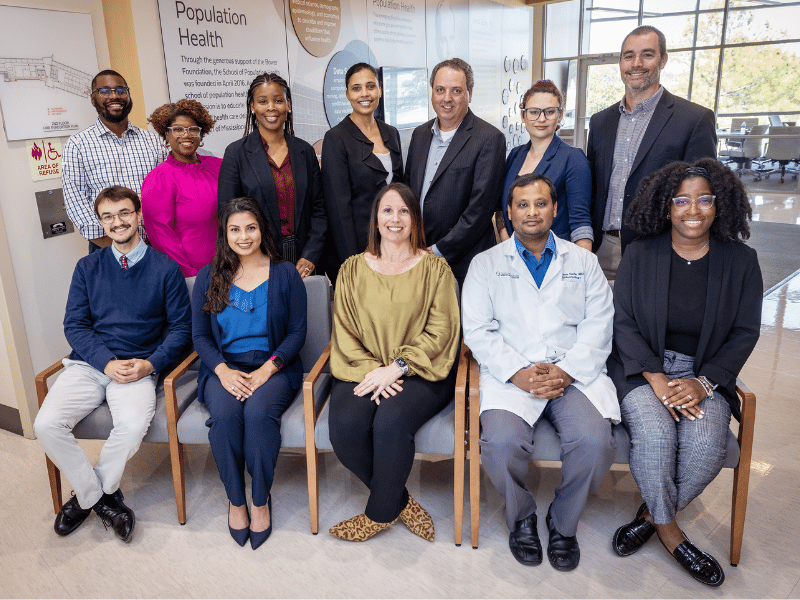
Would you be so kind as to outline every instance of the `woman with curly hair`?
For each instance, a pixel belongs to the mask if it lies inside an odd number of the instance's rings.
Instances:
[[[246,99],[247,113],[243,138],[230,144],[225,151],[219,177],[218,202],[220,207],[233,198],[244,196],[252,197],[264,212],[282,258],[293,263],[302,277],[310,276],[314,271],[323,249],[327,225],[319,163],[312,145],[294,136],[291,92],[286,80],[276,73],[262,73],[251,82]]]
[[[293,399],[302,379],[303,367],[298,355],[306,336],[306,290],[293,264],[281,261],[264,216],[257,204],[251,198],[236,198],[225,204],[220,211],[214,262],[200,270],[193,292],[192,305],[194,346],[202,361],[198,381],[198,397],[208,410],[209,441],[229,502],[228,520],[230,535],[242,546],[249,539],[254,550],[268,538],[272,531],[271,498],[270,491],[281,440],[280,431],[282,415]],[[243,472],[245,465],[252,478],[252,508],[248,515]]]
[[[148,120],[170,148],[170,153],[166,161],[151,171],[143,180],[141,196],[143,216],[148,237],[153,247],[177,261],[185,277],[196,276],[200,269],[212,261],[215,246],[217,182],[221,163],[221,159],[211,156],[198,156],[197,150],[216,122],[199,101],[188,99],[182,99],[177,102],[164,105],[153,111]]]
[[[633,521],[617,529],[611,544],[618,555],[627,556],[637,551],[655,533],[681,566],[702,583],[718,587],[724,580],[724,571],[711,555],[697,549],[686,537],[676,521],[676,514],[687,506],[718,474],[726,460],[726,439],[731,416],[740,419],[740,405],[735,390],[736,379],[759,338],[762,295],[762,277],[755,251],[741,242],[749,237],[748,219],[752,213],[744,186],[732,171],[713,159],[702,159],[692,164],[674,162],[643,180],[625,220],[639,235],[622,256],[614,289],[615,316],[613,349],[608,361],[609,374],[617,387],[623,421],[631,436],[630,469],[644,500]]]

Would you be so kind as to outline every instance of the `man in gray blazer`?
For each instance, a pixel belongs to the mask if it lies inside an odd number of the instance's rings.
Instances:
[[[634,238],[634,232],[624,224],[624,214],[633,199],[640,180],[673,161],[693,162],[702,157],[715,157],[717,142],[714,113],[710,110],[669,93],[660,83],[660,74],[668,60],[665,35],[654,27],[646,25],[635,28],[623,41],[619,62],[621,77],[625,85],[625,96],[621,101],[591,116],[587,152],[592,171],[592,217],[594,236],[594,248],[607,279],[613,282],[623,250]]]
[[[459,284],[463,284],[471,259],[494,244],[494,235],[491,223],[492,216],[500,207],[505,161],[505,139],[498,129],[474,115],[469,109],[474,81],[471,66],[458,57],[439,63],[432,71],[430,81],[432,88],[431,102],[437,117],[415,129],[410,143],[405,174],[406,182],[420,198],[426,239],[431,251],[447,260]]]

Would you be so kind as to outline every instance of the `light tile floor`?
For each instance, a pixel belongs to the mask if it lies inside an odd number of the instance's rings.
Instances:
[[[53,516],[43,452],[37,443],[0,430],[0,597],[353,597],[495,597],[500,598],[543,597],[743,597],[800,598],[800,472],[800,426],[796,401],[800,378],[800,277],[795,278],[766,298],[761,340],[742,375],[758,397],[754,452],[742,561],[736,569],[728,565],[732,471],[726,470],[680,516],[681,525],[695,544],[715,555],[725,567],[726,581],[721,589],[708,589],[687,576],[654,538],[637,556],[618,558],[609,545],[614,529],[631,518],[641,501],[633,479],[626,467],[614,467],[589,503],[578,532],[583,557],[578,570],[560,574],[546,563],[534,568],[521,566],[509,555],[502,501],[486,478],[482,477],[480,547],[471,549],[468,511],[464,523],[464,545],[453,545],[452,492],[452,461],[416,461],[409,484],[410,491],[433,514],[438,539],[432,544],[413,536],[399,523],[364,544],[341,542],[325,532],[332,524],[363,511],[366,491],[328,452],[321,457],[320,535],[310,534],[304,456],[281,454],[274,489],[275,530],[271,539],[257,551],[236,546],[226,529],[226,500],[208,447],[188,447],[186,454],[188,522],[184,527],[177,523],[167,445],[145,444],[129,464],[121,486],[138,518],[132,543],[123,545],[94,516],[69,538],[59,538],[52,531]],[[539,503],[540,533],[545,539],[544,516],[560,478],[557,465],[547,463],[533,466],[527,480]],[[85,443],[88,452],[96,458],[100,443]]]

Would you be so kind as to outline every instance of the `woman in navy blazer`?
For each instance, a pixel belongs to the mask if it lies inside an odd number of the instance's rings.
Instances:
[[[381,95],[376,69],[367,63],[356,63],[346,73],[346,96],[353,108],[353,112],[325,134],[322,155],[322,182],[330,232],[332,256],[326,256],[328,275],[334,280],[342,263],[349,257],[365,251],[369,237],[368,225],[373,202],[379,190],[393,181],[403,181],[403,166],[400,139],[397,129],[374,117]]]
[[[740,419],[739,401],[735,391],[736,379],[759,338],[763,280],[755,251],[740,241],[749,237],[748,219],[752,213],[742,180],[715,159],[705,158],[691,165],[681,162],[672,163],[643,180],[626,216],[626,224],[641,236],[629,245],[620,262],[614,289],[615,314],[613,348],[606,367],[618,391],[623,422],[631,436],[630,469],[645,501],[632,522],[617,529],[611,545],[621,557],[635,553],[656,532],[664,546],[695,579],[713,587],[724,582],[724,571],[713,557],[697,549],[685,536],[675,518],[718,474],[726,460],[726,443],[731,415]]]
[[[281,416],[290,404],[302,381],[303,367],[298,355],[306,336],[306,293],[301,278],[292,264],[281,260],[264,216],[255,201],[249,198],[236,198],[221,208],[215,261],[201,270],[196,279],[192,297],[193,341],[201,360],[198,382],[198,398],[209,411],[209,439],[214,457],[229,500],[229,529],[233,538],[242,546],[249,537],[254,550],[266,540],[272,531],[270,490],[280,445]],[[245,464],[252,478],[252,511],[248,516],[243,472]]]
[[[324,246],[327,223],[322,192],[321,173],[315,151],[310,144],[294,136],[290,88],[286,81],[276,73],[264,73],[253,80],[247,94],[247,111],[244,137],[230,144],[226,149],[219,173],[218,204],[220,208],[231,199],[241,197],[252,197],[261,208],[269,223],[272,235],[283,258],[295,264],[302,278],[311,275],[319,261]]]
[[[523,96],[522,118],[531,140],[527,144],[514,148],[507,158],[502,200],[503,214],[507,236],[500,234],[506,240],[513,231],[507,208],[507,195],[513,181],[519,176],[533,172],[547,176],[553,181],[557,195],[557,214],[552,226],[553,233],[562,239],[571,241],[591,251],[593,237],[590,210],[591,188],[591,172],[589,163],[583,151],[566,144],[555,134],[563,117],[563,96],[554,83],[547,79],[534,84]]]

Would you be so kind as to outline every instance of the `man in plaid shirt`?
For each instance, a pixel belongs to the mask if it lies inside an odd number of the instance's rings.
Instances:
[[[94,202],[101,190],[114,185],[121,185],[140,193],[143,179],[154,168],[166,159],[167,151],[158,135],[130,124],[128,117],[133,107],[129,89],[123,77],[114,70],[104,70],[97,74],[92,81],[91,102],[99,114],[95,124],[69,138],[64,147],[62,162],[62,185],[66,208],[69,218],[89,242],[89,253],[111,244],[94,212]],[[146,238],[144,227],[140,225],[140,236]]]

